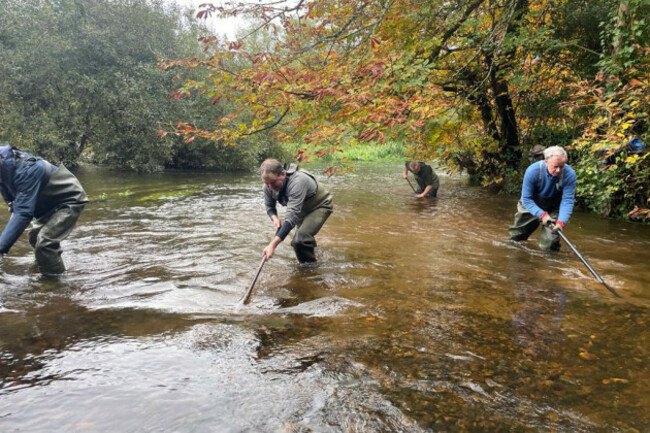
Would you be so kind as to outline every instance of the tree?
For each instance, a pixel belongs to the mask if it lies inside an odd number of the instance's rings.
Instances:
[[[640,151],[629,146],[633,139],[650,142],[650,78],[648,74],[650,63],[650,30],[646,22],[650,12],[650,3],[636,0],[621,0],[608,14],[604,23],[602,37],[606,49],[598,63],[599,71],[592,79],[575,82],[573,97],[565,105],[567,112],[587,119],[582,133],[574,142],[574,147],[580,157],[579,172],[586,180],[579,185],[578,192],[585,205],[591,210],[607,215],[626,215],[631,218],[650,221],[650,153]]]
[[[208,69],[212,79],[202,83],[188,82],[183,91],[225,94],[239,105],[240,110],[218,119],[217,129],[205,130],[184,122],[176,132],[213,140],[233,143],[245,136],[282,125],[278,133],[328,148],[340,142],[381,141],[388,137],[408,140],[420,156],[436,155],[437,147],[431,147],[429,138],[437,134],[429,126],[439,119],[482,121],[483,133],[497,143],[492,148],[475,156],[467,165],[479,163],[488,156],[494,158],[493,173],[504,167],[519,168],[521,153],[515,111],[507,80],[517,50],[509,41],[510,35],[518,35],[528,3],[524,1],[507,1],[502,4],[478,0],[450,3],[446,2],[366,1],[339,0],[332,2],[319,1],[300,2],[294,6],[278,6],[278,2],[258,5],[233,4],[228,8],[209,5],[198,16],[205,16],[217,11],[226,16],[244,13],[255,17],[277,39],[263,50],[251,51],[242,41],[216,45],[214,55],[209,61],[195,60],[179,61],[166,65]],[[466,103],[475,106],[480,113],[478,120],[464,109]],[[253,113],[250,123],[241,120],[245,113]]]
[[[608,70],[624,78],[634,65],[637,71],[647,70],[645,11],[643,0],[563,1],[533,0],[476,0],[413,2],[402,0],[317,0],[292,2],[229,3],[224,6],[205,5],[198,17],[247,15],[257,20],[258,26],[237,41],[225,42],[207,37],[211,58],[169,61],[165,66],[203,70],[210,79],[186,82],[179,92],[185,94],[199,93],[229,100],[235,107],[208,129],[189,122],[181,122],[175,132],[182,135],[233,144],[260,131],[274,131],[281,140],[304,141],[319,156],[340,146],[365,141],[380,143],[388,138],[407,142],[415,158],[438,158],[452,170],[465,169],[484,186],[494,185],[516,192],[520,187],[524,152],[536,144],[567,146],[574,157],[583,157],[579,138],[592,129],[599,131],[589,107],[572,108],[571,101],[583,93],[575,89],[598,88],[597,77]],[[246,36],[264,29],[272,38],[262,47],[249,44]],[[636,122],[635,131],[647,131],[642,122]]]
[[[37,0],[33,1],[7,0],[0,7],[0,44],[6,60],[0,65],[0,95],[1,107],[0,138],[56,162],[74,166],[84,153],[93,161],[144,170],[160,169],[172,159],[174,139],[158,139],[157,132],[165,121],[192,114],[191,105],[174,104],[167,96],[174,80],[156,66],[160,56],[176,58],[198,51],[196,40],[197,26],[191,27],[181,21],[180,11],[166,8],[163,2],[152,0]]]

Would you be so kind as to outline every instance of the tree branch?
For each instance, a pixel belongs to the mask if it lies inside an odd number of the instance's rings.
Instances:
[[[291,107],[287,107],[284,112],[276,121],[269,125],[261,129],[248,133],[242,134],[243,136],[247,136],[262,132],[266,130],[270,129],[278,125],[282,120],[288,113]]]

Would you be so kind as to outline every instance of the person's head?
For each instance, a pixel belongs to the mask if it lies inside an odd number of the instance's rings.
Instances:
[[[418,173],[420,170],[422,166],[422,163],[419,161],[411,161],[409,164],[409,166],[410,170],[414,173]]]
[[[547,168],[547,170],[551,176],[557,176],[561,173],[568,158],[566,151],[560,146],[552,146],[544,149],[544,158]]]
[[[266,187],[275,191],[279,191],[283,184],[286,176],[286,173],[281,163],[274,159],[267,159],[260,165],[260,176],[262,181]]]
[[[544,147],[540,145],[536,145],[529,151],[528,156],[528,160],[532,163],[544,159]]]

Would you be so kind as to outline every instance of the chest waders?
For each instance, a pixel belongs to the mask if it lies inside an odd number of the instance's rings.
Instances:
[[[59,274],[65,271],[65,266],[61,258],[62,249],[60,243],[70,234],[84,207],[88,200],[86,194],[77,178],[61,164],[56,171],[52,172],[48,181],[39,193],[31,230],[29,232],[29,241],[34,249],[37,264],[43,274]]]
[[[316,261],[315,248],[317,245],[315,237],[333,211],[333,206],[331,194],[309,173],[301,169],[300,171],[310,176],[317,184],[317,193],[304,201],[300,215],[301,222],[296,226],[296,230],[291,244],[294,249],[298,261],[302,263]]]
[[[524,206],[520,200],[517,205],[517,210],[513,224],[509,229],[510,239],[514,241],[525,241],[534,232],[541,223],[539,219],[530,213]],[[541,196],[536,194],[533,199],[538,206],[549,214],[552,218],[557,219],[559,209],[562,198],[562,190],[564,171],[562,171],[556,187],[557,194],[553,196]],[[554,232],[548,226],[543,226],[541,235],[538,242],[539,247],[544,250],[558,251],[560,247],[559,238],[558,234]],[[544,162],[540,161],[539,166],[538,189],[541,189]]]

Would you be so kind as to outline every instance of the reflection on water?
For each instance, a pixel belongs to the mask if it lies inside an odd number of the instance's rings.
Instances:
[[[272,235],[257,176],[175,172],[143,176],[87,168],[78,174],[92,200],[63,250],[70,272],[56,280],[36,274],[28,241],[21,238],[3,264],[0,276],[0,431],[352,431],[464,431],[468,430],[645,431],[650,430],[648,387],[649,228],[577,213],[565,233],[603,277],[624,296],[615,300],[566,248],[558,254],[547,255],[536,248],[536,233],[527,244],[509,244],[506,230],[514,214],[516,197],[500,196],[466,186],[462,178],[443,176],[438,198],[415,200],[398,164],[359,165],[356,174],[323,180],[335,196],[335,212],[319,234],[318,265],[298,265],[288,242],[280,246],[259,277],[250,306],[237,305],[259,264],[260,253]]]

